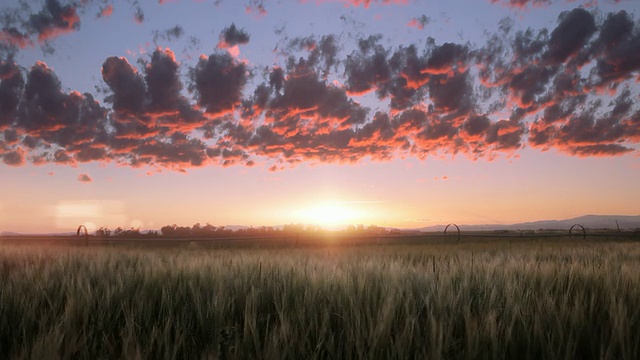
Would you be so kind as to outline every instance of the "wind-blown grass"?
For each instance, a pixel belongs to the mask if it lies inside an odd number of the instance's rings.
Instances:
[[[98,357],[131,358],[445,358],[589,358],[640,359],[640,248],[639,244],[574,245],[518,245],[512,248],[483,245],[313,247],[290,249],[146,249],[3,246],[0,250],[0,358],[93,358]]]

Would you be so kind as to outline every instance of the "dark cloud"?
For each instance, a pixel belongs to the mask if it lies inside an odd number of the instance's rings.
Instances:
[[[74,5],[69,4],[63,6],[58,0],[46,0],[43,9],[39,12],[30,16],[28,20],[28,24],[27,28],[37,35],[39,41],[43,41],[57,36],[64,33],[74,31],[78,29],[80,25],[80,20]]]
[[[230,143],[218,144],[227,148],[230,152],[219,149],[220,154],[235,154],[233,158],[234,163],[245,161],[247,153],[276,159],[290,163],[305,161],[323,162],[328,161],[354,161],[362,156],[350,153],[354,150],[349,145],[355,134],[353,127],[366,123],[368,111],[347,96],[345,90],[328,83],[308,59],[297,59],[289,58],[286,72],[280,67],[273,68],[268,77],[270,83],[261,85],[247,105],[253,106],[254,110],[265,115],[265,123],[252,130],[244,126],[229,124],[222,127],[225,139],[231,139]]]
[[[469,139],[478,137],[484,135],[491,125],[491,120],[486,116],[476,115],[472,115],[465,122],[462,129],[466,136]]]
[[[59,149],[54,152],[53,157],[53,161],[57,164],[75,165],[76,161],[63,149]]]
[[[36,147],[38,147],[40,143],[37,139],[29,135],[26,135],[22,140],[22,144],[27,148],[31,150],[36,149]]]
[[[105,98],[106,102],[110,103],[114,112],[118,134],[132,134],[145,135],[170,128],[185,126],[194,127],[193,123],[201,119],[200,113],[193,108],[181,93],[183,87],[179,73],[179,67],[174,54],[170,49],[163,50],[158,48],[151,55],[150,61],[145,62],[144,76],[124,58],[110,57],[104,63],[102,69],[103,79],[111,91]]]
[[[388,63],[388,50],[378,43],[381,36],[370,36],[370,38],[359,40],[359,49],[346,58],[344,63],[345,71],[345,83],[347,90],[350,94],[363,94],[374,89],[379,85],[389,81],[391,74]]]
[[[321,37],[317,44],[313,49],[309,55],[309,62],[315,66],[320,66],[323,71],[323,78],[327,77],[331,69],[337,65],[339,61],[337,58],[339,48],[336,37],[333,35],[326,35]]]
[[[592,56],[597,59],[597,64],[593,74],[597,77],[596,86],[603,88],[610,85],[633,77],[640,69],[640,28],[636,22],[635,27],[631,16],[624,11],[621,11],[615,14],[608,14],[601,31]]]
[[[61,90],[60,83],[54,73],[44,63],[37,63],[28,74],[24,94],[24,98],[17,117],[16,126],[37,139],[48,148],[64,148],[68,152],[75,155],[78,161],[108,160],[109,158],[105,150],[107,133],[106,122],[106,110],[89,94],[81,94],[77,92],[66,93]],[[92,149],[102,149],[102,157],[83,158],[83,155]]]
[[[8,145],[12,145],[18,143],[19,139],[17,131],[14,129],[6,129],[4,132],[4,142]]]
[[[280,93],[280,92],[284,85],[285,79],[285,74],[283,69],[279,67],[274,67],[272,71],[270,72],[269,77],[269,83],[270,87],[276,91],[276,93]]]
[[[431,18],[425,15],[420,15],[422,16],[416,17],[411,19],[407,25],[410,27],[414,27],[421,30],[431,22],[432,20]]]
[[[443,75],[435,75],[428,84],[429,93],[429,97],[433,103],[434,109],[446,112],[459,112],[465,114],[471,110],[473,93],[468,71],[463,73],[457,73],[453,76]]]
[[[627,101],[614,106],[610,116],[601,115],[607,106],[596,103],[592,109],[586,110],[591,84],[576,68],[597,58],[590,53],[602,24],[598,25],[590,12],[578,9],[561,15],[556,29],[535,31],[530,29],[511,34],[511,28],[506,22],[497,37],[491,38],[486,49],[473,50],[466,44],[446,43],[438,46],[430,39],[424,52],[419,52],[414,45],[393,50],[379,44],[380,36],[374,36],[360,40],[358,48],[344,60],[344,87],[346,98],[372,92],[381,100],[389,99],[393,118],[378,113],[373,117],[342,128],[345,132],[339,135],[323,129],[336,138],[349,139],[348,145],[341,149],[347,162],[374,154],[380,159],[391,158],[394,153],[409,152],[419,157],[440,153],[464,153],[473,158],[494,157],[496,153],[512,153],[525,145],[529,128],[529,140],[535,148],[541,139],[544,146],[572,150],[567,152],[577,155],[587,154],[592,149],[596,155],[625,153],[633,148],[621,144],[629,143],[637,133],[631,130],[637,124],[619,114],[633,107]],[[294,61],[290,58],[287,72],[277,67],[269,75],[269,83],[257,87],[253,100],[246,103],[252,106],[251,115],[253,119],[266,107],[268,126],[258,128],[251,144],[269,143],[261,155],[282,154],[285,163],[318,158],[305,151],[305,143],[293,142],[305,138],[307,128],[323,122],[317,117],[318,102],[311,99],[311,93],[321,100],[326,91],[317,75],[318,65],[309,54],[305,61]],[[525,122],[536,114],[542,114],[541,122],[548,121],[557,124],[548,132],[553,136],[541,137],[535,126],[528,126]],[[312,54],[318,46],[314,36],[290,40],[289,47]],[[488,114],[476,115],[481,100],[495,98],[494,87],[506,96],[487,107]],[[593,114],[593,121],[571,119],[571,114],[581,110]],[[468,69],[474,65],[478,66],[482,86],[478,87],[473,72]],[[494,114],[511,110],[511,116],[504,120]],[[422,104],[427,109],[414,108]]]
[[[247,12],[255,12],[259,15],[266,15],[267,11],[264,4],[264,0],[249,0],[247,6],[246,4],[246,8]]]
[[[28,34],[22,32],[14,27],[6,28],[6,27],[0,31],[0,43],[4,43],[12,47],[24,48],[29,47],[34,45]]]
[[[389,82],[382,83],[378,86],[377,95],[382,99],[390,96],[390,107],[394,110],[400,110],[410,108],[421,103],[424,99],[427,89],[424,85],[429,81],[429,76],[423,72],[426,60],[425,56],[421,56],[415,46],[413,45],[407,47],[401,47],[395,51],[389,60],[389,67],[393,74]]]
[[[336,71],[340,62],[338,58],[338,53],[340,50],[340,46],[335,35],[323,35],[319,39],[315,36],[297,37],[289,40],[279,52],[284,58],[295,58],[299,52],[303,52],[306,58],[307,66],[311,67],[321,72],[325,79],[332,71]]]
[[[598,44],[609,49],[614,48],[632,36],[634,26],[634,22],[631,16],[626,11],[622,10],[617,13],[609,13],[606,18],[602,26],[598,39]]]
[[[2,160],[6,165],[13,166],[22,166],[26,164],[25,157],[25,151],[20,148],[16,148],[18,149],[8,151],[2,154]]]
[[[598,2],[593,0],[554,0],[556,1],[548,0],[488,0],[494,4],[498,4],[503,6],[520,10],[526,10],[530,7],[539,8],[543,8],[548,6],[554,3],[570,3],[574,2],[581,3],[585,7],[590,7],[597,6]],[[612,0],[612,2],[617,3],[624,1],[625,0]]]
[[[21,117],[22,123],[25,127],[33,129],[53,129],[63,125],[67,109],[66,104],[67,97],[61,91],[61,85],[58,79],[50,68],[44,62],[38,62],[31,69],[27,76],[27,81],[24,92],[24,98],[25,102],[21,108]]]
[[[28,152],[33,152],[29,158],[35,163],[54,161],[72,165],[74,160],[60,158],[59,149],[65,149],[65,153],[80,161],[108,160],[108,154],[105,148],[107,135],[106,120],[107,111],[89,94],[83,94],[73,91],[69,93],[62,91],[60,82],[51,69],[44,63],[38,62],[28,71],[25,86],[12,86],[13,93],[10,97],[17,106],[10,106],[11,111],[5,113],[4,123],[12,127],[4,131],[3,136],[7,144],[21,143],[26,151],[15,145],[5,155],[5,162],[13,164],[21,164]],[[101,149],[103,156],[82,157],[92,149]],[[15,73],[5,79],[22,82],[19,70],[14,68]]]
[[[217,53],[206,57],[201,57],[196,67],[191,70],[190,75],[192,83],[190,87],[196,94],[198,105],[205,109],[205,112],[212,115],[220,115],[230,112],[240,105],[242,96],[242,91],[247,80],[247,70],[244,63],[236,62],[229,54]]]
[[[511,98],[515,104],[521,108],[526,108],[533,105],[539,100],[538,96],[544,93],[547,87],[547,85],[555,73],[554,69],[540,66],[529,66],[516,73],[511,74],[510,80],[507,86],[511,94]]]
[[[359,50],[351,54],[345,61],[345,84],[348,92],[353,95],[360,95],[375,90],[379,99],[390,98],[392,109],[400,111],[416,105],[423,101],[426,93],[438,111],[468,111],[471,104],[472,89],[466,70],[469,59],[469,51],[466,45],[447,43],[438,46],[430,42],[426,51],[420,54],[415,46],[401,47],[394,51],[385,48],[378,44],[378,37],[370,37],[359,42]]]
[[[210,162],[206,153],[207,146],[201,141],[197,139],[189,139],[186,135],[177,133],[170,138],[166,139],[155,139],[141,143],[135,150],[129,162],[133,165],[158,165],[174,169],[180,169],[203,166]]]
[[[487,130],[485,141],[488,145],[492,145],[495,150],[518,150],[522,145],[522,138],[525,131],[525,128],[523,124],[506,120],[498,120],[500,121],[493,122]]]
[[[87,174],[83,174],[85,173],[78,175],[77,180],[80,182],[85,183],[89,183],[93,182],[93,179]]]
[[[0,62],[0,130],[8,126],[12,123],[20,101],[21,99],[24,83],[23,77],[20,69],[12,59]]]
[[[157,50],[152,54],[151,62],[147,65],[146,70],[145,79],[148,89],[150,100],[149,106],[155,111],[163,112],[169,110],[176,109],[181,98],[180,93],[182,89],[182,85],[179,79],[178,65],[172,52]]]
[[[140,24],[142,24],[145,20],[145,15],[142,9],[138,4],[135,8],[134,17],[134,21]]]
[[[153,40],[155,44],[160,40],[169,41],[173,41],[181,38],[184,34],[184,29],[179,25],[175,25],[175,26],[163,31],[159,31],[157,30],[153,32]]]
[[[18,150],[14,150],[7,152],[6,153],[2,155],[2,162],[10,166],[21,166],[25,165],[24,152],[22,149],[18,148]]]
[[[106,60],[103,66],[103,77],[112,92],[105,97],[112,106],[113,112],[110,118],[110,127],[114,130],[105,135],[104,146],[87,146],[74,154],[74,158],[79,161],[94,161],[108,156],[120,163],[135,167],[144,166],[153,166],[171,168],[177,170],[197,166],[202,166],[213,161],[206,154],[208,146],[198,138],[189,138],[188,133],[207,124],[203,114],[192,106],[182,93],[183,85],[180,79],[180,69],[172,51],[168,49],[156,49],[151,55],[149,60],[144,62],[144,73],[140,74],[138,70],[122,58],[113,57]],[[227,63],[217,63],[220,67],[205,64],[191,71],[199,82],[194,82],[194,91],[201,95],[200,91],[218,101],[217,94],[209,94],[207,89],[214,89],[216,84],[221,85],[228,79],[225,72]],[[223,98],[220,103],[208,103],[209,98],[203,97],[200,104],[213,112],[215,105],[219,111],[227,104]],[[220,71],[216,74],[203,73],[213,68]],[[213,55],[210,62],[215,63],[217,58]],[[234,108],[224,108],[226,112]],[[219,55],[225,59],[228,55]],[[215,84],[206,84],[212,80]],[[212,74],[213,78],[206,78]]]
[[[422,72],[430,74],[445,74],[458,67],[458,65],[467,63],[469,51],[467,46],[453,43],[445,43],[442,45],[433,47],[430,55]]]
[[[148,95],[146,114],[157,117],[156,125],[163,126],[183,131],[193,128],[202,118],[201,114],[197,111],[181,93],[183,85],[180,79],[180,73],[179,66],[172,51],[168,49],[157,49],[151,56],[151,61],[146,65],[145,72],[145,78]]]
[[[353,138],[350,143],[355,149],[363,154],[367,154],[376,160],[390,160],[400,150],[406,150],[409,144],[407,137],[403,135],[405,129],[400,127],[393,123],[387,113],[377,112],[371,121],[367,123],[356,131]]]
[[[123,57],[110,57],[102,64],[102,73],[103,79],[113,92],[113,94],[107,97],[106,101],[112,104],[114,111],[121,112],[138,113],[142,111],[145,105],[145,101],[146,87],[143,78],[133,66]]]
[[[287,50],[292,51],[298,50],[313,51],[317,46],[317,41],[315,36],[307,36],[305,37],[297,37],[290,40],[287,46]],[[288,53],[282,53],[285,55]]]
[[[587,11],[581,8],[577,8],[568,12],[562,12],[558,18],[559,24],[552,32],[548,44],[548,50],[543,57],[549,64],[554,65],[565,62],[571,56],[576,54],[584,47],[586,43],[597,30],[593,15]]]
[[[494,89],[500,89],[503,100],[496,102],[492,108],[497,111],[511,110],[511,123],[520,124],[527,119],[535,120],[528,125],[528,141],[533,147],[545,150],[554,149],[576,156],[589,156],[618,155],[632,151],[634,142],[629,118],[631,109],[629,93],[619,89],[623,82],[634,78],[640,68],[633,61],[637,50],[630,50],[635,44],[634,21],[625,11],[608,15],[598,24],[593,14],[580,8],[559,15],[557,27],[551,31],[544,29],[537,31],[529,29],[517,32],[511,37],[505,36],[493,38],[486,48],[477,51],[478,63],[482,62],[486,68],[481,70],[482,84],[488,87],[489,93]],[[619,96],[617,100],[608,105],[599,100],[603,93]],[[501,60],[505,58],[513,58],[511,62]],[[583,71],[584,66],[591,71]],[[501,54],[497,59],[495,53]]]
[[[94,132],[99,130],[97,122],[106,116],[106,110],[99,105],[90,94],[81,94],[77,92],[66,93],[62,91],[60,82],[51,69],[44,63],[38,62],[28,73],[22,100],[18,110],[14,125],[25,130],[31,135],[36,135],[42,140],[66,146],[77,141],[87,141],[97,136]]]
[[[98,14],[96,16],[97,18],[108,17],[112,15],[113,13],[113,9],[114,9],[112,4],[106,4],[108,5],[100,6]]]
[[[529,28],[523,31],[518,31],[515,35],[512,46],[517,64],[524,66],[533,62],[540,62],[543,54],[543,51],[549,41],[549,35],[547,29],[543,29],[538,31],[535,31]]]
[[[233,23],[228,27],[223,29],[220,34],[219,39],[218,48],[229,48],[237,45],[241,45],[249,43],[250,38],[249,34],[242,29],[238,29]]]
[[[80,17],[78,13],[81,8],[87,5],[87,1],[77,3],[73,2],[65,4],[57,0],[46,0],[39,11],[33,11],[28,2],[20,2],[14,7],[5,7],[0,15],[0,48],[8,53],[15,53],[17,49],[34,46],[36,42],[42,45],[42,49],[45,54],[53,53],[54,49],[49,41],[61,35],[77,31],[80,27]]]
[[[625,154],[634,150],[619,144],[597,144],[595,145],[591,145],[577,146],[570,148],[569,154],[583,157],[602,156],[616,156]]]
[[[572,111],[568,112],[555,111],[551,108],[545,112],[545,117],[532,123],[529,130],[530,132],[529,141],[535,147],[546,149],[554,148],[572,155],[583,156],[590,156],[617,155],[633,151],[632,147],[624,144],[632,140],[637,129],[637,124],[633,125],[632,117],[631,94],[629,90],[624,90],[610,105],[611,110],[607,113],[600,115],[598,110],[603,106],[600,102],[592,102],[579,113]]]

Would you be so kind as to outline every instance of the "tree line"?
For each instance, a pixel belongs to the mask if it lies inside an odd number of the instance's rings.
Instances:
[[[159,231],[155,230],[143,231],[139,228],[124,229],[120,226],[113,230],[106,227],[101,227],[94,232],[97,237],[233,237],[262,236],[288,236],[315,235],[331,232],[315,225],[289,224],[279,227],[264,226],[258,227],[250,227],[235,229],[228,228],[224,226],[215,226],[208,223],[204,225],[197,223],[191,226],[166,225],[161,227]],[[377,236],[391,233],[393,231],[383,227],[372,225],[366,226],[361,224],[359,225],[348,225],[345,230],[338,231],[339,233]]]

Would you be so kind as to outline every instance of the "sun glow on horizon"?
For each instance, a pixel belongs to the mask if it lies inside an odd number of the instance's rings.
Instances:
[[[299,209],[295,215],[296,220],[305,224],[310,224],[328,228],[340,228],[351,224],[355,224],[361,222],[366,218],[366,214],[360,209],[347,202],[321,202]]]

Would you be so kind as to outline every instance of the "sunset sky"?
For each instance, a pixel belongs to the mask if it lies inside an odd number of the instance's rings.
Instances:
[[[170,224],[194,224],[270,226],[301,222],[334,229],[354,224],[415,228],[439,224],[502,224],[594,214],[640,215],[640,2],[635,0],[476,0],[472,1],[378,0],[261,1],[257,0],[179,1],[48,0],[3,2],[0,6],[0,231],[31,233],[73,231],[78,225],[154,229]]]

